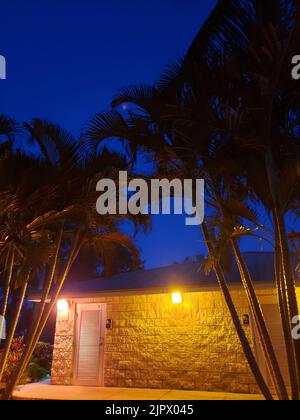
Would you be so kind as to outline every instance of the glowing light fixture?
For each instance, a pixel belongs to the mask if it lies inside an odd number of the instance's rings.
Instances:
[[[172,295],[172,303],[175,304],[182,304],[182,294],[179,292],[173,292]]]
[[[59,312],[63,312],[67,313],[69,310],[69,304],[67,300],[63,299],[62,300],[58,300],[57,305],[57,311]]]
[[[58,320],[62,322],[63,321],[68,321],[69,319],[69,303],[67,300],[63,299],[57,301],[57,312]]]

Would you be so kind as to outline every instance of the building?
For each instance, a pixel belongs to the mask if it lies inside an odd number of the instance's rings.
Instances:
[[[76,283],[69,282],[64,288],[58,307],[52,375],[52,384],[170,389],[235,392],[240,393],[259,393],[258,388],[248,366],[224,300],[213,273],[208,276],[204,274],[203,264],[186,263],[180,265],[121,275],[108,279],[89,280]],[[288,384],[287,365],[274,282],[273,253],[246,253],[245,258],[252,274],[283,373]],[[239,315],[268,382],[270,381],[245,294],[242,287],[237,269],[234,265],[227,278]],[[297,293],[300,299],[300,287]]]

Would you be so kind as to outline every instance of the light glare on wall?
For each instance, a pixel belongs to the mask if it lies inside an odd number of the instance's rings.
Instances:
[[[69,303],[67,300],[63,299],[57,301],[57,312],[58,320],[62,322],[63,321],[68,321],[69,319]]]
[[[173,292],[172,295],[172,303],[175,304],[182,304],[182,294],[179,292]]]
[[[69,310],[69,305],[67,300],[63,299],[59,300],[58,299],[57,306],[57,311],[60,312],[68,312]]]

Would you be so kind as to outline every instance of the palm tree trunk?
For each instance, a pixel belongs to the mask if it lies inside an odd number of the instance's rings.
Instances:
[[[242,282],[247,296],[248,302],[252,312],[260,339],[266,363],[278,398],[282,400],[289,400],[288,394],[280,368],[265,321],[263,313],[255,291],[250,273],[242,255],[236,238],[232,237],[231,239],[231,243]],[[211,176],[209,182],[212,184],[217,203],[218,203],[219,209],[223,217],[225,217],[222,205],[222,201],[219,196],[214,182]]]
[[[34,340],[34,336],[36,329],[39,325],[41,321],[44,310],[46,306],[47,301],[53,282],[55,274],[57,267],[58,259],[61,246],[63,231],[63,224],[58,233],[55,246],[55,253],[50,273],[44,288],[38,312],[36,318],[29,334],[26,346],[27,347],[31,348]]]
[[[280,250],[278,244],[277,234],[277,230],[275,228],[275,274],[277,289],[279,308],[281,319],[285,343],[290,380],[291,384],[297,383],[296,365],[296,361],[293,346],[293,339],[292,337],[288,312],[289,314],[287,299],[287,295],[284,282],[282,276],[282,266],[281,261]]]
[[[61,279],[58,283],[56,287],[50,303],[48,309],[45,307],[41,317],[40,323],[35,325],[35,327],[32,331],[30,341],[26,346],[25,350],[20,360],[16,369],[13,373],[1,397],[2,400],[8,400],[11,398],[13,391],[15,387],[18,383],[29,362],[33,352],[47,322],[51,313],[55,306],[61,290],[73,264],[77,257],[82,245],[79,240],[80,233],[78,231],[71,251],[63,274]]]
[[[279,246],[281,261],[281,274],[282,282],[286,290],[286,297],[287,303],[289,331],[292,338],[292,319],[299,314],[296,291],[296,287],[291,262],[284,218],[282,217],[281,212],[276,209],[275,208],[273,214],[278,231]],[[295,373],[298,380],[298,387],[294,386],[294,396],[299,401],[300,393],[300,340],[291,340],[295,355],[297,368]]]
[[[51,314],[57,303],[58,298],[62,288],[74,262],[76,259],[80,250],[81,246],[78,246],[75,250],[70,257],[66,268],[60,282],[57,285],[54,291],[50,301],[48,309],[44,311],[41,321],[37,330],[34,337],[33,343],[28,353],[26,364],[28,363],[35,348],[46,325]]]
[[[277,395],[282,400],[289,400],[289,398],[287,390],[271,340],[265,321],[263,313],[255,291],[253,285],[252,279],[246,264],[238,246],[237,240],[234,237],[231,242],[241,277],[251,310],[254,316],[255,321],[262,345],[265,358]]]
[[[261,391],[264,396],[267,400],[273,400],[272,395],[259,368],[251,347],[241,323],[226,282],[224,274],[222,269],[219,264],[220,263],[215,262],[214,267],[215,273],[219,284],[222,291],[228,308],[230,313],[241,344],[245,355],[250,367],[252,372]],[[211,241],[209,232],[204,221],[202,225],[202,230],[205,241],[210,255],[214,258],[214,248]]]
[[[0,315],[4,318],[5,318],[8,304],[11,286],[11,284],[13,273],[15,254],[14,250],[13,249],[10,258],[9,266],[9,270],[5,286],[3,298],[3,302],[1,311]],[[0,338],[0,345],[1,343],[1,336]]]
[[[288,319],[290,335],[292,336],[292,318],[299,315],[297,302],[295,282],[290,259],[290,254],[284,215],[280,186],[279,177],[274,162],[273,156],[271,150],[265,154],[265,161],[269,187],[273,203],[272,213],[275,229],[277,243],[274,245],[278,246],[281,263],[281,268],[282,272],[280,278],[282,282],[281,290],[286,293],[285,299],[287,303],[287,319]],[[300,383],[300,340],[293,340],[292,345],[295,370],[293,368],[290,373],[293,379],[291,384],[292,390],[292,396],[293,400],[299,400],[300,395],[299,391]]]
[[[11,346],[16,330],[18,322],[23,305],[27,289],[28,288],[29,276],[28,276],[22,287],[21,292],[19,299],[19,302],[15,311],[14,315],[10,329],[5,346],[2,356],[0,366],[0,382],[1,382],[5,369],[9,353]]]

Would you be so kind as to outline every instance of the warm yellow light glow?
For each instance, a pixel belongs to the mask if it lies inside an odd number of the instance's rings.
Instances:
[[[182,294],[179,292],[175,292],[173,293],[172,294],[172,303],[175,304],[182,304]]]
[[[67,313],[69,310],[69,305],[67,300],[63,299],[62,300],[58,300],[57,305],[57,311],[59,312],[63,312]]]

